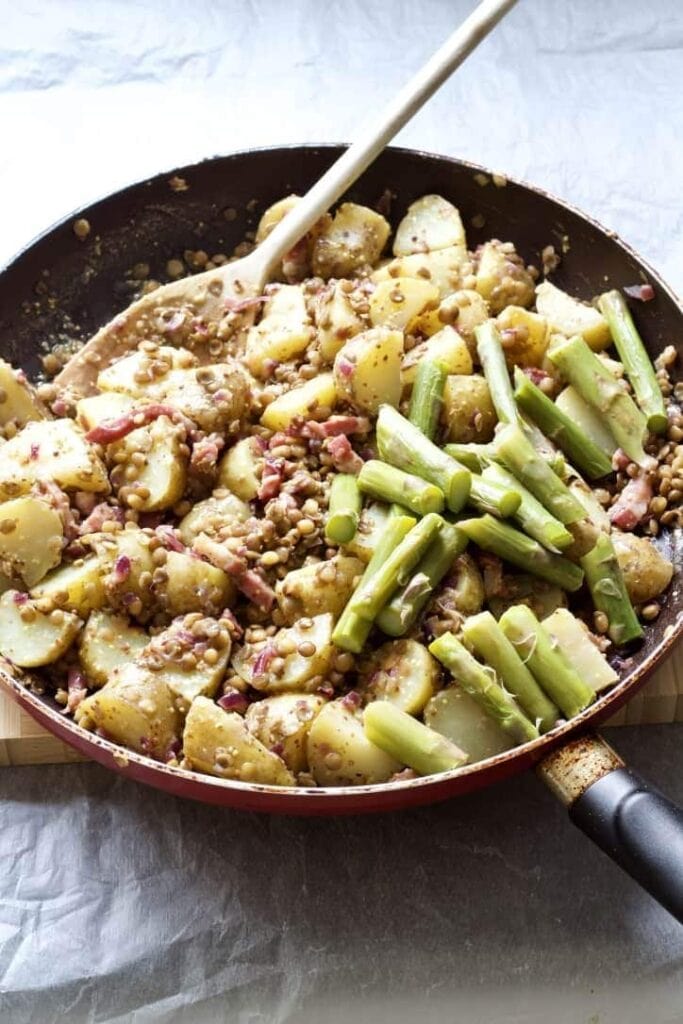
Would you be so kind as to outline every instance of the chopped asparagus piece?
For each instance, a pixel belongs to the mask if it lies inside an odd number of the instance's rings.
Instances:
[[[495,458],[495,450],[493,444],[484,444],[470,443],[466,444],[450,443],[444,446],[445,452],[472,472],[482,473],[489,461]]]
[[[581,430],[584,435],[611,460],[617,448],[617,444],[611,432],[606,425],[604,419],[590,404],[585,401],[574,387],[569,385],[560,392],[555,401],[556,407]]]
[[[498,330],[493,320],[489,320],[475,328],[477,351],[489,388],[491,396],[499,421],[503,423],[518,423],[518,413],[514,398],[508,369]]]
[[[510,471],[537,499],[553,516],[565,525],[582,520],[585,516],[584,509],[535,449],[519,427],[507,424],[499,433],[496,442],[496,448],[499,458]]]
[[[421,516],[431,512],[441,512],[444,506],[444,493],[439,487],[426,481],[423,477],[404,471],[379,460],[372,459],[364,463],[363,467],[358,477],[358,486],[362,492],[379,499],[395,503],[399,506],[399,510],[408,509]]]
[[[515,487],[520,497],[520,504],[513,517],[524,532],[552,551],[568,547],[573,541],[573,537],[569,530],[557,519],[510,473],[497,463],[491,463],[484,471],[483,478],[507,487]]]
[[[572,664],[582,679],[598,693],[617,682],[619,677],[590,637],[588,628],[567,609],[557,609],[542,621],[543,626]]]
[[[543,579],[556,584],[566,590],[573,591],[580,589],[583,581],[583,572],[577,565],[562,557],[548,551],[537,542],[509,525],[489,515],[480,518],[458,521],[458,527],[480,547]]]
[[[340,473],[334,477],[330,490],[328,513],[325,528],[325,538],[329,544],[345,544],[352,540],[357,530],[362,502],[357,478],[353,475]]]
[[[426,726],[395,706],[385,701],[374,701],[367,706],[364,713],[364,726],[366,735],[369,740],[392,757],[423,775],[430,775],[457,768],[467,762],[469,755],[445,737]]]
[[[643,636],[643,630],[631,603],[620,566],[610,537],[605,533],[600,533],[593,549],[581,558],[581,564],[585,572],[587,582],[595,607],[606,614],[609,624],[609,636],[617,646]]]
[[[423,359],[418,365],[416,377],[411,397],[408,417],[411,423],[425,435],[429,440],[434,440],[441,412],[444,388],[448,374],[443,365],[434,359]]]
[[[498,517],[505,518],[512,516],[518,511],[522,499],[516,488],[473,473],[469,499],[469,503],[479,511],[483,513],[489,513]]]

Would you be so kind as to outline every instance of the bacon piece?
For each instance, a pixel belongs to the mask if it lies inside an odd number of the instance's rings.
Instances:
[[[523,372],[533,384],[540,388],[544,381],[552,381],[552,377],[542,369],[537,367],[524,367]]]
[[[196,553],[202,556],[233,578],[238,589],[251,601],[264,611],[270,611],[275,601],[275,593],[266,581],[256,572],[248,568],[246,560],[235,554],[224,545],[214,541],[205,534],[199,534],[194,543],[194,549]]]
[[[220,435],[216,433],[212,433],[198,440],[193,444],[190,462],[190,469],[204,473],[213,471],[216,467],[220,455],[225,445],[225,439]]]
[[[612,467],[615,472],[621,471],[625,471],[631,461],[622,449],[618,448],[615,452],[612,458]]]
[[[158,525],[155,532],[165,548],[179,553],[183,553],[187,550],[185,545],[179,537],[176,530],[171,526],[167,524]]]
[[[88,534],[97,533],[101,531],[105,522],[116,522],[122,525],[125,519],[123,509],[104,502],[96,505],[87,517],[79,526],[79,535],[84,536]]]
[[[67,542],[74,540],[79,534],[79,528],[76,515],[71,507],[68,497],[54,481],[42,479],[35,483],[35,488],[41,497],[45,498],[59,515],[62,521],[64,537]]]
[[[135,409],[117,418],[106,419],[91,429],[86,435],[86,440],[94,443],[109,444],[120,440],[136,429],[145,425],[162,416],[166,416],[176,422],[180,420],[186,423],[186,419],[172,406],[159,403],[152,404]]]
[[[266,456],[264,463],[262,474],[261,482],[257,496],[260,501],[265,502],[275,497],[279,494],[284,478],[285,463],[283,459],[274,459]]]
[[[88,689],[88,681],[78,668],[74,667],[69,669],[67,680],[67,703],[62,713],[66,714],[73,713],[87,695]]]
[[[629,286],[625,286],[623,289],[624,293],[630,297],[643,302],[651,301],[655,295],[654,287],[648,283]]]
[[[322,422],[314,421],[307,421],[299,428],[294,428],[292,432],[304,438],[311,439],[323,439],[337,436],[357,433],[362,434],[368,433],[370,426],[369,420],[365,417],[348,415],[333,416]]]
[[[264,611],[269,612],[272,608],[276,599],[275,593],[268,583],[254,570],[249,569],[236,579],[236,585],[246,597]]]
[[[233,640],[241,639],[244,633],[243,629],[233,612],[227,608],[223,610],[220,619],[227,622],[229,631]]]
[[[631,479],[621,492],[617,500],[609,510],[609,517],[612,524],[625,531],[633,530],[642,520],[648,511],[649,503],[653,495],[653,487],[649,478],[642,474]]]
[[[327,440],[325,446],[327,452],[332,458],[335,468],[341,472],[353,474],[358,474],[361,470],[363,466],[363,460],[353,449],[348,439],[345,435],[338,435]]]

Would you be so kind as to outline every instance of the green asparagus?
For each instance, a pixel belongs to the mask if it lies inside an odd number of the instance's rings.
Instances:
[[[517,402],[526,413],[532,418],[545,434],[561,448],[576,465],[592,479],[597,479],[610,473],[612,469],[611,459],[585,435],[575,423],[559,409],[553,401],[549,398],[517,367],[514,372],[515,386],[514,396]]]
[[[583,434],[611,460],[618,446],[611,432],[605,423],[604,418],[590,404],[585,401],[574,387],[569,385],[560,392],[555,401],[557,408],[579,428]]]
[[[345,544],[352,540],[356,533],[362,505],[362,501],[357,479],[355,475],[339,473],[333,478],[330,490],[328,511],[325,528],[325,537],[328,544]]]
[[[471,475],[468,469],[449,456],[432,442],[394,408],[385,404],[380,407],[376,427],[376,435],[380,457],[389,464],[428,481],[438,487],[443,493],[449,510],[456,513],[463,507],[469,495]]]
[[[643,630],[631,603],[615,551],[610,536],[601,532],[593,549],[581,558],[581,564],[585,572],[587,582],[595,607],[606,615],[609,623],[609,636],[617,646],[643,636]]]
[[[478,518],[458,521],[458,526],[466,535],[480,547],[495,554],[518,567],[566,590],[572,592],[580,589],[583,581],[583,571],[578,566],[566,559],[545,549],[541,544],[507,524],[489,515]]]
[[[444,451],[450,456],[473,472],[481,473],[491,459],[495,458],[495,450],[493,444],[462,443],[449,443],[444,446]]]
[[[363,574],[361,582],[371,580],[383,566],[391,554],[417,522],[414,518],[404,515],[397,515],[388,519],[378,539],[376,548]],[[332,640],[337,646],[357,654],[362,650],[372,627],[372,621],[367,621],[356,614],[347,604],[334,629]]]
[[[539,736],[538,729],[526,716],[513,699],[500,684],[493,669],[488,669],[479,663],[453,634],[447,632],[431,643],[428,649],[454,676],[463,690],[471,696],[500,727],[518,743],[534,739]]]
[[[512,519],[524,530],[524,532],[550,550],[556,552],[569,546],[573,541],[573,536],[561,522],[548,512],[540,502],[510,473],[497,463],[492,463],[484,470],[483,477],[502,486],[515,487],[520,497],[520,504]]]
[[[558,708],[544,693],[491,613],[485,611],[477,615],[469,617],[463,625],[462,631],[466,642],[482,660],[494,669],[508,691],[512,693],[521,707],[535,724],[542,734],[553,728],[559,717]]]
[[[646,420],[630,396],[622,388],[617,380],[579,335],[551,346],[548,353],[550,359],[559,369],[562,375],[597,412],[602,416],[618,444],[630,459],[647,469],[651,468],[653,460],[645,454],[643,447],[646,425]]]
[[[405,472],[378,460],[373,459],[365,462],[357,479],[360,491],[378,499],[393,502],[422,516],[430,512],[440,512],[444,506],[444,493],[438,487],[411,473]]]
[[[647,426],[652,432],[660,434],[666,431],[668,424],[663,395],[657,381],[654,369],[624,298],[619,291],[613,290],[599,296],[598,307],[608,322],[611,334],[640,408],[647,418]]]
[[[475,327],[477,351],[499,421],[505,423],[518,423],[518,413],[514,398],[509,374],[499,332],[493,320],[489,320]]]
[[[448,374],[446,368],[438,361],[431,359],[422,359],[418,364],[416,376],[411,396],[408,417],[410,422],[430,440],[434,439],[437,429],[442,407],[444,388]]]
[[[457,556],[461,554],[467,544],[467,537],[453,524],[445,522],[420,561],[412,577],[405,586],[396,592],[378,616],[377,625],[388,635],[397,637],[402,636],[411,628],[426,604],[432,592],[448,572]]]
[[[507,518],[515,514],[519,509],[521,502],[521,497],[516,487],[498,482],[473,473],[468,503],[482,513],[490,513],[498,517]]]
[[[569,661],[538,620],[530,608],[524,605],[517,605],[508,609],[502,616],[499,622],[500,627],[540,685],[568,719],[572,717],[595,701],[595,691],[582,680]]]
[[[517,425],[506,425],[498,434],[496,440],[496,449],[499,459],[554,517],[565,525],[578,521],[585,517],[584,509],[563,483],[534,448]]]
[[[469,755],[446,738],[387,701],[377,700],[367,705],[364,712],[364,728],[367,739],[396,760],[412,768],[421,775],[431,775],[459,767],[468,761]]]
[[[520,415],[520,425],[525,435],[539,455],[545,460],[553,471],[560,479],[564,479],[565,467],[566,463],[562,451],[556,448],[529,417]]]

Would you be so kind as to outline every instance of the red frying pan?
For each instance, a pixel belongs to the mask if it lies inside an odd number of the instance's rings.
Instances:
[[[33,693],[27,684],[0,668],[0,682],[20,705],[49,731],[108,768],[177,795],[228,807],[291,814],[345,814],[393,810],[442,800],[483,787],[533,766],[570,809],[572,820],[683,922],[683,813],[625,767],[617,754],[591,731],[627,701],[670,653],[683,632],[680,582],[677,574],[658,619],[649,627],[642,647],[621,668],[622,681],[578,717],[530,743],[487,760],[441,775],[391,784],[330,789],[288,789],[226,781],[160,764],[76,727],[49,697]],[[263,209],[290,191],[303,194],[340,154],[341,147],[291,146],[240,153],[180,169],[131,186],[67,218],[29,245],[0,275],[0,355],[35,373],[45,344],[77,328],[85,339],[131,300],[124,274],[137,262],[150,263],[152,277],[161,276],[167,260],[190,248],[229,252],[257,222]],[[391,194],[391,219],[395,222],[414,199],[427,193],[442,193],[460,208],[471,246],[491,237],[514,241],[527,261],[539,262],[541,249],[569,238],[569,246],[552,280],[573,293],[588,299],[599,290],[647,281],[653,283],[656,297],[636,310],[642,334],[652,357],[683,335],[683,308],[659,277],[626,246],[588,217],[535,188],[518,182],[494,183],[491,173],[475,165],[415,151],[388,148],[355,185],[347,197],[370,206]],[[664,553],[680,568],[683,543],[680,529],[657,539]],[[93,229],[85,242],[79,241],[71,228],[75,218],[86,218]]]

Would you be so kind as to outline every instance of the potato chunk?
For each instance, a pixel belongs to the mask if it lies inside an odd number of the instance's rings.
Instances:
[[[336,618],[342,611],[353,589],[355,579],[364,571],[365,565],[357,558],[337,554],[333,558],[290,571],[285,577],[277,583],[275,588],[279,607],[286,623],[295,623],[299,618],[318,615],[329,612]]]
[[[242,420],[247,410],[250,400],[249,379],[241,366],[236,360],[227,360],[223,363],[206,365],[196,368],[172,370],[163,381],[163,385],[151,394],[155,399],[171,406],[193,421],[202,429],[208,432],[228,433],[233,422]]]
[[[361,671],[359,691],[367,701],[386,700],[407,713],[415,715],[419,714],[438,688],[441,674],[438,662],[421,643],[411,639],[401,639],[386,642],[365,659]]]
[[[215,615],[234,601],[235,593],[234,583],[227,574],[215,566],[184,552],[168,551],[164,567],[167,577],[166,581],[153,584],[153,590],[161,607],[171,616],[201,611]]]
[[[475,700],[457,686],[450,686],[434,696],[427,705],[424,711],[425,724],[467,751],[472,763],[496,755],[514,746],[514,742]]]
[[[173,694],[179,699],[179,706],[186,709],[197,696],[213,697],[225,672],[231,650],[230,635],[226,624],[213,618],[194,614],[177,618],[167,629],[155,635],[150,641],[148,646],[138,657],[138,664],[157,671]]]
[[[546,318],[552,331],[557,332],[567,337],[579,334],[594,351],[600,351],[612,345],[612,339],[607,321],[597,309],[581,302],[563,291],[548,281],[543,281],[536,289],[536,307],[539,314]]]
[[[4,426],[11,421],[20,428],[30,421],[37,421],[50,418],[48,410],[37,397],[35,390],[28,381],[25,374],[22,370],[16,370],[6,361],[0,359],[0,425]]]
[[[188,454],[184,447],[184,431],[165,416],[161,416],[147,426],[134,430],[114,446],[112,454],[120,461],[112,474],[112,482],[118,483],[118,497],[121,502],[143,512],[158,511],[173,507],[182,497],[187,481]],[[132,483],[127,476],[127,470],[132,466],[136,466],[137,474]],[[133,456],[144,455],[145,462],[140,465],[133,461]]]
[[[257,437],[248,437],[239,441],[226,451],[219,464],[218,471],[217,486],[226,488],[245,502],[251,501],[255,499],[259,490],[264,458],[262,447]]]
[[[280,786],[293,786],[295,781],[282,759],[268,749],[250,732],[245,721],[239,714],[225,711],[207,698],[199,697],[193,701],[187,716],[183,738],[183,752],[190,768],[226,779]]]
[[[359,521],[358,529],[353,539],[343,546],[345,552],[356,557],[366,564],[370,561],[380,535],[386,525],[389,512],[388,506],[379,502],[374,502],[363,507]]]
[[[494,240],[484,244],[479,252],[479,260],[476,276],[476,291],[489,303],[490,313],[495,315],[511,304],[525,307],[531,305],[534,297],[534,283],[533,279],[512,246],[502,244]]]
[[[472,264],[465,249],[459,246],[451,246],[433,252],[415,253],[393,259],[372,273],[371,280],[376,283],[397,278],[416,278],[427,281],[436,287],[442,300],[463,285],[464,278],[472,272]]]
[[[237,521],[245,522],[250,516],[251,511],[248,505],[241,499],[226,489],[219,489],[210,497],[195,504],[192,508],[179,522],[178,529],[181,538],[184,544],[191,547],[198,534],[205,533],[213,538],[222,527]]]
[[[137,617],[143,611],[148,611],[153,605],[155,600],[152,590],[152,577],[155,567],[149,547],[149,537],[140,528],[124,529],[114,536],[114,542],[101,549],[107,553],[111,567],[104,580],[105,590],[108,602],[114,609],[132,613]],[[135,599],[139,599],[139,607]]]
[[[442,421],[446,427],[448,439],[453,442],[460,443],[478,442],[485,443],[492,439],[497,419],[486,380],[481,374],[470,375],[449,375],[445,384],[442,414]]]
[[[673,574],[673,565],[657,549],[650,539],[629,533],[621,533],[615,530],[611,535],[613,544],[629,596],[636,605],[652,600],[664,591],[670,584]]]
[[[92,395],[79,400],[76,407],[78,424],[87,432],[100,424],[105,420],[116,419],[131,411],[136,405],[135,399],[130,395],[115,391],[107,391]]]
[[[171,692],[160,674],[152,672],[135,662],[120,665],[114,669],[107,684],[99,690],[85,698],[79,709],[81,716],[89,718],[113,740],[136,751],[146,754],[158,760],[165,761],[180,733],[180,718]]]
[[[449,374],[468,375],[472,373],[473,367],[472,359],[465,341],[452,327],[446,326],[429,338],[406,353],[402,362],[402,378],[404,384],[412,385],[415,379],[419,362],[423,359],[437,360],[442,364]]]
[[[312,255],[312,272],[326,279],[332,277],[336,278],[351,277],[361,268],[376,263],[380,256],[389,236],[390,226],[384,217],[369,208],[352,203],[344,203],[337,210],[331,222],[324,226],[314,243]]]
[[[315,318],[320,352],[324,360],[329,363],[333,361],[337,353],[346,341],[364,329],[365,323],[353,308],[349,296],[342,286],[341,282],[334,282],[320,292],[315,301]]]
[[[278,397],[267,406],[261,417],[261,423],[273,431],[286,430],[295,418],[302,418],[306,420],[326,419],[336,403],[337,395],[333,373],[329,372],[321,374],[291,389]]]
[[[105,686],[116,668],[133,661],[149,643],[149,637],[142,628],[131,624],[127,617],[95,610],[89,617],[79,639],[79,657],[84,673],[91,684],[97,687]]]
[[[334,378],[337,392],[361,411],[376,414],[382,402],[398,406],[401,394],[401,360],[403,353],[403,337],[402,332],[383,327],[377,327],[356,336],[344,345],[337,355],[334,365]]]
[[[171,369],[186,369],[197,365],[197,360],[188,350],[167,346],[160,346],[152,355],[140,349],[110,364],[99,373],[96,384],[100,391],[123,393],[135,399],[149,398],[151,394],[157,395],[164,386]]]
[[[29,589],[43,578],[49,570],[60,562],[63,539],[62,519],[58,512],[43,500],[29,496],[25,496],[0,504],[0,571],[11,577],[21,579]]]
[[[547,319],[522,307],[509,305],[497,316],[497,323],[507,364],[510,369],[517,365],[523,367],[541,367],[548,344],[549,333]]]
[[[3,446],[0,464],[0,501],[12,498],[28,491],[35,482],[40,479],[51,480],[63,489],[107,493],[109,486],[106,470],[94,447],[87,442],[83,433],[71,419],[59,419],[51,421],[32,421]]]
[[[591,639],[587,626],[566,608],[559,608],[543,620],[542,624],[559,648],[567,657],[582,680],[598,692],[617,682],[618,674],[609,664],[606,658]]]
[[[66,653],[81,627],[81,620],[75,615],[61,611],[44,614],[38,611],[32,601],[19,591],[7,590],[0,598],[0,654],[14,664],[24,668],[36,667],[52,663]]]
[[[292,194],[277,201],[267,208],[261,217],[256,231],[255,240],[257,245],[264,241],[281,220],[296,206],[300,199],[297,194]]]
[[[278,749],[279,755],[290,770],[296,774],[307,769],[306,741],[312,722],[325,703],[325,699],[317,695],[292,693],[271,697],[252,703],[246,713],[245,718],[248,728],[267,749]]]
[[[466,245],[465,232],[459,212],[455,206],[439,195],[426,195],[413,202],[397,228],[393,245],[394,256],[406,256],[413,253],[445,249],[454,246],[465,250]]]
[[[259,691],[269,694],[293,692],[315,692],[330,669],[335,649],[331,640],[334,621],[333,616],[327,613],[310,618],[304,618],[291,627],[280,629],[272,639],[258,644],[245,644],[233,655],[232,668],[243,680]],[[284,663],[278,672],[270,668],[276,657]],[[278,655],[278,650],[284,651],[282,655]]]
[[[245,356],[246,365],[255,376],[265,378],[269,376],[274,363],[286,362],[301,354],[309,345],[312,335],[311,323],[307,312],[304,293],[300,285],[280,285],[266,301],[260,322],[250,328],[247,337]]]
[[[70,563],[64,563],[39,582],[31,591],[31,596],[36,599],[51,600],[56,606],[69,609],[84,617],[94,610],[102,607],[106,599],[104,580],[104,574],[109,564],[109,560],[104,552]]]
[[[381,326],[402,331],[410,331],[417,318],[429,308],[437,309],[439,301],[439,292],[436,286],[427,281],[416,278],[397,278],[379,282],[369,300],[369,315],[372,326]]]
[[[365,785],[385,782],[403,766],[366,738],[361,712],[347,705],[343,699],[329,702],[321,709],[310,727],[307,740],[307,759],[311,773],[318,784],[324,786]]]

